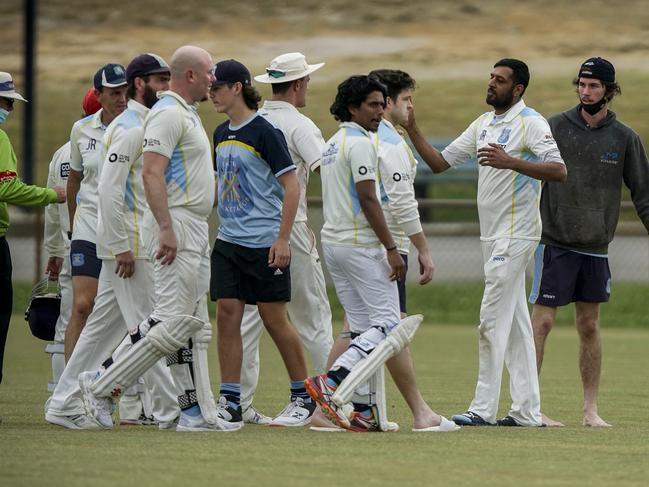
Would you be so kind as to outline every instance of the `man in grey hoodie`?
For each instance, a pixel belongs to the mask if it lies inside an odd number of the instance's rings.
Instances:
[[[598,415],[597,400],[601,370],[601,344],[599,328],[600,303],[609,301],[611,276],[608,261],[608,245],[613,239],[619,216],[622,183],[629,187],[637,213],[649,232],[649,162],[640,138],[633,130],[616,119],[616,114],[607,108],[612,99],[622,92],[615,80],[615,68],[606,60],[598,57],[589,59],[582,64],[574,82],[580,103],[575,107],[549,119],[550,127],[568,169],[568,177],[565,183],[546,182],[541,196],[542,238],[536,253],[535,272],[530,301],[534,305],[532,316],[539,374],[543,358],[545,341],[555,321],[557,307],[575,302],[576,325],[580,340],[579,364],[584,391],[583,426],[604,427],[611,426]],[[543,422],[549,426],[564,426],[559,422],[543,416]]]

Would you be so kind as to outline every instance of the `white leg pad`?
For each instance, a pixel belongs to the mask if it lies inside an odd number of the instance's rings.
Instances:
[[[149,329],[147,334],[141,339],[101,374],[92,387],[92,391],[96,396],[105,397],[110,396],[117,397],[121,395],[123,390],[137,382],[139,377],[161,358],[174,352],[187,344],[189,338],[203,327],[203,321],[192,316],[180,315],[158,323]]]
[[[337,405],[341,407],[350,401],[354,392],[361,384],[369,379],[378,369],[382,367],[387,360],[401,351],[410,343],[416,331],[423,320],[423,315],[414,315],[406,317],[402,320],[391,330],[384,340],[380,342],[366,358],[355,365],[349,374],[341,383],[336,390],[332,397],[332,401]]]
[[[52,380],[48,384],[48,392],[53,392],[65,368],[64,345],[63,343],[54,342],[47,345],[44,352],[51,354],[52,374]]]
[[[208,422],[214,424],[218,422],[218,416],[215,402],[210,382],[208,364],[208,346],[212,336],[212,327],[210,322],[203,322],[201,330],[195,334],[192,340],[193,345],[192,349],[193,361],[191,365],[193,369],[194,377],[194,387],[196,391],[199,406],[204,419]]]

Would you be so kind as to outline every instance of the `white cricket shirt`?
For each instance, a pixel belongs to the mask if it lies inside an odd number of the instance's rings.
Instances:
[[[120,253],[132,251],[136,259],[144,259],[148,258],[140,242],[140,227],[144,211],[147,207],[142,177],[142,149],[144,134],[143,123],[150,109],[133,100],[129,100],[127,109],[112,122],[106,131],[104,139],[105,155],[99,186],[97,242],[97,256],[102,259],[113,259]]]
[[[69,254],[70,241],[67,234],[69,230],[69,214],[66,202],[51,204],[45,207],[44,245],[49,257],[64,257]],[[49,166],[47,187],[53,188],[56,186],[66,188],[70,167],[70,142],[68,141],[55,152]]]
[[[417,203],[414,190],[414,180],[416,175],[417,163],[408,145],[389,120],[383,119],[377,132],[378,148],[378,160],[381,201],[388,227],[393,236],[399,252],[407,254],[411,243],[407,236],[422,232]]]
[[[450,166],[456,166],[475,156],[477,150],[491,143],[499,144],[507,153],[513,157],[533,162],[551,162],[564,163],[546,120],[536,111],[527,107],[521,99],[505,113],[498,116],[493,111],[486,113],[479,117],[456,139],[441,154]],[[514,238],[536,240],[541,238],[541,221],[539,207],[541,188],[541,181],[511,170],[480,166],[479,171],[477,202],[480,222],[481,240],[488,241],[503,238]]]
[[[268,120],[284,134],[291,158],[297,169],[297,173],[300,189],[300,198],[295,221],[307,221],[307,212],[306,191],[310,172],[320,166],[320,161],[325,144],[320,130],[310,119],[299,112],[292,104],[282,101],[265,101],[258,113]]]
[[[96,243],[97,211],[98,196],[97,196],[99,176],[103,162],[103,137],[106,129],[101,120],[102,108],[99,111],[76,122],[72,128],[70,138],[70,168],[83,174],[79,190],[77,194],[77,205],[72,229],[74,240],[83,240]]]
[[[375,136],[354,122],[341,123],[339,130],[327,143],[322,155],[320,172],[322,188],[324,223],[321,233],[322,243],[366,247],[375,247],[380,245],[380,241],[367,221],[360,205],[355,184],[360,181],[371,180],[376,182],[377,199],[380,201],[378,181],[378,166],[376,142]]]
[[[143,152],[156,152],[170,159],[165,174],[169,210],[184,209],[200,219],[206,220],[212,211],[215,193],[215,178],[212,163],[210,142],[202,124],[195,105],[190,105],[179,95],[172,91],[165,91],[158,94],[159,100],[151,109],[144,123],[144,143]]]

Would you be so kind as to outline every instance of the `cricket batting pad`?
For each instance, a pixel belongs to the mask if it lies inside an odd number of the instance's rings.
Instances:
[[[119,397],[125,389],[137,382],[138,378],[142,375],[161,358],[174,352],[188,343],[190,337],[203,328],[204,322],[192,316],[180,315],[158,323],[150,328],[146,336],[142,338],[117,360],[103,372],[92,386],[92,390],[95,395],[105,397],[110,396]]]
[[[351,401],[354,391],[380,369],[387,360],[398,353],[406,347],[412,340],[416,331],[423,320],[423,315],[413,315],[407,317],[400,321],[378,345],[374,349],[367,357],[356,364],[347,376],[340,384],[332,396],[332,400],[337,406],[341,407],[345,404]]]

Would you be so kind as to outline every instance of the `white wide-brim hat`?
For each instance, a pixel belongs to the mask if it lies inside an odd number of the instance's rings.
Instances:
[[[27,103],[27,100],[23,96],[16,92],[12,77],[9,73],[5,72],[0,72],[0,97],[13,99],[22,101]]]
[[[293,52],[280,55],[271,61],[270,66],[266,68],[266,74],[255,76],[255,80],[261,83],[283,83],[299,79],[304,77],[323,67],[326,63],[319,63],[311,65],[307,63],[304,54],[297,52]]]

